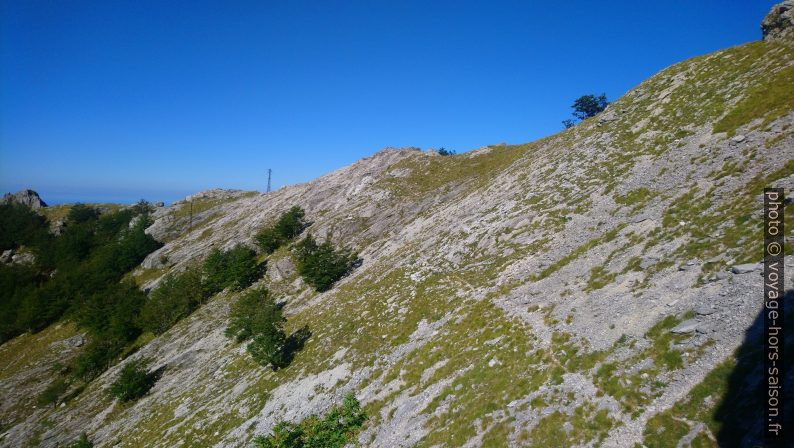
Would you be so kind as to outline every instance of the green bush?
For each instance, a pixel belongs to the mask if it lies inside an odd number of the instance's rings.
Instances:
[[[279,328],[274,330],[255,334],[247,346],[247,350],[254,361],[264,367],[269,366],[275,371],[286,366],[283,348],[286,337],[285,333]]]
[[[274,227],[277,234],[281,235],[285,239],[290,240],[298,236],[302,232],[306,225],[304,218],[305,217],[305,213],[303,209],[297,206],[294,206],[281,216]]]
[[[64,378],[57,378],[40,394],[37,401],[41,406],[52,405],[54,408],[58,404],[61,397],[68,389],[68,384]]]
[[[72,370],[72,375],[76,378],[86,381],[89,381],[103,372],[116,361],[117,357],[123,350],[126,342],[115,339],[104,339],[95,336],[78,357],[73,361]]]
[[[311,334],[307,327],[302,328],[287,337],[283,329],[286,320],[283,315],[282,308],[265,287],[246,292],[231,306],[230,323],[225,332],[226,336],[234,339],[239,342],[251,339],[247,346],[247,351],[257,363],[263,366],[270,366],[274,371],[288,366],[297,352],[301,350]]]
[[[225,333],[228,337],[232,337],[238,342],[244,341],[259,333],[279,332],[283,334],[283,324],[285,320],[280,307],[266,288],[260,288],[247,291],[231,306],[230,317],[230,323]]]
[[[310,234],[295,246],[295,253],[298,260],[297,271],[309,285],[319,292],[328,290],[338,280],[350,272],[359,260],[358,255],[345,249],[338,250],[328,241],[318,245],[312,237]]]
[[[242,245],[237,245],[224,253],[217,249],[211,251],[204,263],[204,286],[206,295],[213,295],[229,286],[234,290],[241,290],[249,286],[259,278],[261,271],[256,260],[256,254],[253,250]]]
[[[79,439],[75,442],[70,445],[69,444],[69,448],[93,448],[94,444],[89,440],[86,433],[82,433]]]
[[[37,257],[34,266],[0,266],[0,342],[26,331],[38,331],[65,315],[72,319],[88,333],[91,341],[74,361],[72,373],[77,379],[90,380],[116,361],[126,346],[140,334],[139,313],[145,301],[145,296],[132,281],[121,281],[125,274],[140,263],[147,255],[162,245],[144,232],[150,221],[147,208],[144,204],[101,216],[97,209],[80,204],[72,206],[66,219],[67,223],[59,237],[49,234],[49,225],[45,219],[23,205],[0,205],[0,243],[16,248],[22,245],[32,250]]]
[[[81,203],[75,203],[69,210],[67,216],[67,223],[72,224],[82,224],[88,222],[97,220],[100,215],[99,210]]]
[[[254,360],[262,366],[270,366],[275,370],[284,366],[283,350],[286,338],[283,327],[286,320],[283,316],[281,309],[267,289],[261,288],[244,293],[232,306],[230,324],[226,331],[226,336],[235,338],[239,342],[252,338],[246,349]]]
[[[304,219],[305,213],[300,207],[295,206],[280,216],[278,220],[273,226],[262,229],[255,237],[257,242],[264,252],[269,254],[296,237],[304,230],[307,224]]]
[[[150,390],[154,383],[154,379],[153,375],[148,374],[145,365],[140,361],[131,361],[123,367],[120,374],[114,383],[110,387],[109,392],[115,397],[124,402],[134,400],[143,396]]]
[[[275,426],[271,434],[267,436],[257,436],[253,441],[256,448],[341,448],[352,442],[355,436],[368,418],[365,412],[361,409],[358,401],[353,394],[348,394],[344,399],[342,406],[335,406],[322,417],[310,416],[299,424],[282,421]]]
[[[39,285],[45,281],[46,277],[35,266],[19,265],[10,265],[0,264],[0,343],[4,342],[18,334],[23,330],[24,326],[19,325],[19,310],[24,301],[31,301],[27,297],[34,296]]]
[[[258,233],[255,237],[258,244],[265,253],[269,254],[273,252],[283,245],[287,241],[282,236],[278,234],[274,228],[265,228]]]
[[[165,332],[177,322],[191,313],[202,303],[205,297],[200,271],[195,268],[190,268],[183,272],[176,274],[168,274],[152,292],[145,302],[140,314],[140,324],[143,330],[159,335]]]
[[[12,203],[2,203],[0,206],[0,251],[16,248],[20,246],[33,246],[38,244],[41,239],[46,239],[48,235],[48,224],[46,219],[28,207],[20,204]]]

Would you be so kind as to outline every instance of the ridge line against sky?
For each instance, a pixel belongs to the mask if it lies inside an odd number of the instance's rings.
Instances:
[[[214,187],[264,190],[267,168],[273,168],[275,187],[310,180],[389,146],[443,147],[461,152],[489,144],[527,142],[560,131],[573,99],[583,94],[604,92],[613,100],[663,68],[688,58],[761,38],[758,24],[775,1],[626,2],[545,2],[235,2],[115,2],[12,0],[0,3],[0,190],[36,189],[47,202],[132,202],[138,199],[173,201],[193,192]]]

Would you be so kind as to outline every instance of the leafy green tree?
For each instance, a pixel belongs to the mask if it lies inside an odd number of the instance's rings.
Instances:
[[[312,416],[307,418],[299,424],[282,421],[275,425],[271,434],[267,436],[257,436],[254,440],[255,447],[260,448],[341,448],[352,442],[355,436],[368,418],[355,397],[352,393],[345,396],[342,406],[335,406],[322,417]]]
[[[122,369],[120,374],[110,388],[109,391],[115,397],[124,402],[134,400],[143,396],[150,390],[154,383],[154,376],[149,374],[143,362],[136,360],[127,363]]]
[[[230,315],[230,323],[225,332],[226,336],[240,342],[251,339],[246,349],[254,360],[262,366],[269,366],[274,370],[288,366],[291,362],[296,352],[302,350],[304,343],[312,336],[307,326],[287,337],[283,329],[286,321],[282,312],[282,308],[265,287],[247,291],[232,305]]]
[[[279,235],[288,240],[290,240],[298,236],[306,226],[304,210],[298,206],[293,206],[292,208],[282,215],[275,225],[275,230]]]
[[[24,331],[39,331],[66,314],[88,332],[90,342],[74,362],[73,374],[79,379],[91,379],[117,360],[126,345],[140,334],[138,317],[146,296],[130,281],[121,281],[126,273],[141,262],[146,255],[161,245],[144,231],[149,222],[148,215],[132,208],[102,215],[94,208],[77,203],[70,210],[62,234],[56,237],[50,234],[46,220],[26,208],[14,205],[0,206],[0,223],[0,241],[16,246],[23,244],[33,249],[36,256],[36,264],[32,266],[0,266],[0,338],[4,341]]]
[[[81,297],[85,298],[75,305],[74,317],[79,326],[88,330],[93,337],[107,341],[117,341],[117,345],[122,346],[128,341],[135,339],[140,333],[140,328],[137,321],[140,310],[146,300],[146,296],[135,284],[132,280],[126,280],[119,283],[113,284],[94,293],[86,294]]]
[[[176,322],[192,313],[204,300],[204,289],[202,285],[201,272],[196,268],[190,268],[181,273],[166,275],[156,288],[152,291],[146,300],[140,313],[140,324],[144,331],[150,331],[156,335],[160,335],[173,326]]]
[[[23,245],[28,246],[36,246],[40,240],[48,237],[48,224],[46,219],[28,207],[17,203],[4,203],[0,205],[0,251],[16,248]]]
[[[69,210],[67,216],[67,224],[80,224],[97,220],[100,214],[98,209],[86,205],[81,203],[75,203]]]
[[[338,250],[328,241],[318,245],[311,235],[308,236],[295,246],[295,253],[298,260],[297,271],[309,285],[319,292],[326,291],[338,280],[350,272],[359,260],[358,255],[345,249]]]
[[[237,245],[224,253],[217,249],[212,250],[206,259],[203,267],[204,273],[204,283],[205,291],[208,295],[212,295],[228,287],[237,290],[241,290],[249,286],[258,279],[261,274],[261,270],[256,260],[256,253],[251,249],[242,245]]]
[[[25,325],[19,325],[18,313],[22,303],[27,297],[36,295],[37,288],[47,279],[35,266],[14,264],[10,265],[0,264],[0,344],[22,332]],[[31,317],[35,316],[42,311],[36,310],[32,312]]]
[[[230,314],[230,323],[225,332],[228,337],[232,337],[238,342],[244,341],[259,333],[283,332],[284,319],[281,308],[277,303],[267,288],[262,287],[248,291],[241,295],[231,307]]]
[[[73,361],[72,370],[72,376],[88,382],[103,372],[116,361],[119,354],[123,351],[126,341],[122,341],[117,339],[102,339],[95,336],[80,355]]]
[[[305,213],[303,209],[297,206],[293,206],[290,210],[281,215],[277,222],[273,226],[262,229],[255,237],[258,244],[265,253],[271,253],[296,237],[304,230],[307,225],[305,219]]]
[[[604,93],[598,96],[590,94],[591,95],[584,95],[576,99],[571,107],[574,109],[573,116],[580,120],[584,120],[593,117],[604,110],[609,104]]]
[[[270,254],[287,242],[273,227],[262,229],[255,237],[256,242],[266,254]]]
[[[233,290],[237,291],[245,289],[257,280],[261,274],[261,270],[256,259],[256,252],[248,247],[241,245],[237,245],[227,252],[228,285],[232,287]]]
[[[286,337],[285,333],[280,329],[264,332],[255,334],[247,346],[247,351],[257,363],[263,366],[270,366],[274,371],[279,369],[285,367],[285,363],[283,347]]]

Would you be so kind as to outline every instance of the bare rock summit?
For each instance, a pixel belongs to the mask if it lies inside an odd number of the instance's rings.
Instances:
[[[47,204],[42,200],[37,192],[30,189],[24,189],[26,190],[21,190],[13,194],[8,193],[3,196],[3,203],[16,203],[28,206],[33,209],[39,209],[47,206]]]
[[[763,40],[767,42],[773,41],[792,44],[794,41],[794,0],[786,0],[775,5],[763,20],[761,25]]]

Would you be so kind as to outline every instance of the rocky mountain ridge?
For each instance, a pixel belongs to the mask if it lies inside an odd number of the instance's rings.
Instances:
[[[30,189],[24,189],[12,194],[13,193],[6,193],[3,197],[2,201],[5,203],[15,203],[27,206],[35,210],[48,206],[39,196],[38,193]]]
[[[86,432],[97,446],[243,446],[281,420],[296,421],[325,411],[353,391],[370,417],[357,441],[364,447],[559,446],[714,446],[737,430],[743,445],[758,439],[753,421],[737,424],[717,411],[731,402],[725,373],[739,365],[734,351],[753,339],[761,304],[760,257],[761,188],[768,186],[794,188],[794,100],[787,86],[794,85],[794,46],[776,24],[765,39],[684,61],[660,72],[610,105],[603,113],[561,133],[524,145],[497,145],[458,155],[442,156],[409,149],[388,149],[308,183],[281,188],[268,194],[211,189],[156,210],[149,233],[165,243],[132,274],[143,288],[154,288],[165,274],[201,261],[211,250],[241,243],[255,248],[253,234],[295,204],[305,209],[311,225],[305,232],[358,251],[364,263],[329,291],[317,294],[296,275],[291,251],[284,247],[267,258],[267,271],[260,282],[285,301],[289,330],[308,325],[314,335],[288,368],[274,372],[254,364],[240,345],[224,336],[229,305],[237,294],[227,290],[95,380],[75,398],[55,409],[34,408],[25,400],[46,386],[46,367],[74,355],[79,332],[70,324],[58,324],[38,334],[21,336],[1,346],[0,389],[3,396],[1,446],[59,446]],[[147,396],[129,406],[110,398],[106,390],[126,361],[145,358],[164,373]],[[29,356],[36,349],[47,354],[34,363]]]

